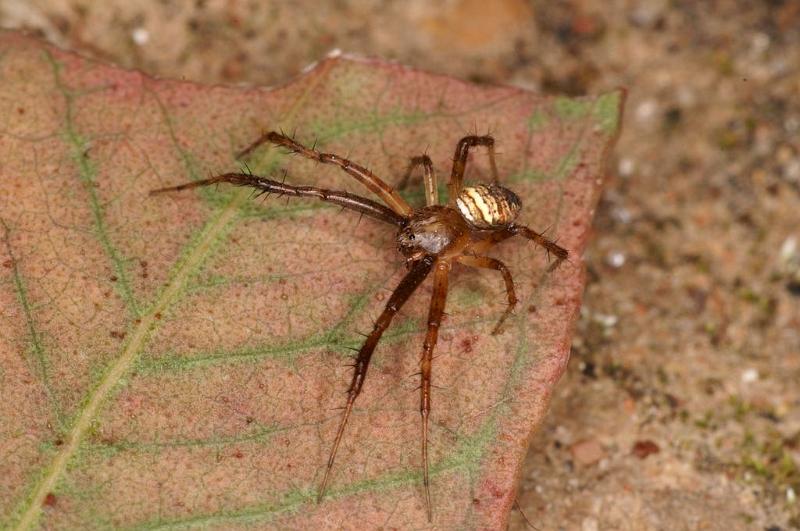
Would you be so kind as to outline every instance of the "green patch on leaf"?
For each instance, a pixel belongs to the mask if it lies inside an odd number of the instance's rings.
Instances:
[[[622,93],[617,91],[599,95],[592,110],[595,120],[603,131],[608,134],[614,133],[619,128],[620,111],[621,107]]]
[[[538,131],[544,129],[547,125],[549,121],[547,116],[542,110],[537,109],[530,116],[527,121],[528,128],[532,132]]]
[[[400,108],[391,108],[386,111],[355,115],[338,116],[334,121],[324,120],[315,121],[310,124],[308,132],[303,135],[308,137],[308,142],[317,142],[317,147],[322,147],[334,140],[338,139],[350,134],[379,134],[385,132],[388,127],[395,126],[411,126],[425,121],[431,118],[430,114],[415,110],[408,111]]]
[[[574,99],[566,97],[557,97],[554,103],[554,108],[557,115],[561,119],[570,121],[582,119],[588,115],[592,110],[595,103],[591,100],[587,99]]]

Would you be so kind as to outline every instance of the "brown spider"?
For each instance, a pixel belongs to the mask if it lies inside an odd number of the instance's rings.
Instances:
[[[274,193],[288,196],[317,198],[358,212],[397,227],[397,248],[405,257],[409,271],[395,289],[355,359],[353,376],[347,393],[347,400],[318,494],[318,503],[324,495],[338,448],[355,401],[361,391],[372,355],[383,333],[399,310],[433,270],[434,285],[421,361],[420,411],[421,415],[423,476],[428,521],[432,516],[429,482],[428,440],[428,422],[431,409],[431,376],[432,356],[444,312],[450,270],[454,262],[478,268],[494,269],[500,272],[505,282],[508,306],[491,333],[497,333],[518,302],[509,270],[502,262],[485,255],[494,245],[515,235],[528,238],[557,257],[550,270],[568,257],[568,251],[539,233],[514,223],[522,204],[517,194],[499,184],[495,160],[494,139],[490,136],[465,136],[457,144],[448,190],[448,205],[439,205],[436,177],[431,159],[426,155],[411,158],[404,183],[418,165],[423,167],[426,207],[414,209],[390,186],[367,169],[337,155],[305,147],[284,134],[268,131],[239,154],[237,158],[244,157],[266,142],[281,146],[292,152],[321,163],[336,165],[363,184],[386,204],[350,193],[307,186],[295,186],[247,173],[227,173],[206,179],[151,191],[150,195],[222,183],[253,187],[262,194]],[[477,146],[487,147],[493,182],[469,187],[461,187],[469,150]]]

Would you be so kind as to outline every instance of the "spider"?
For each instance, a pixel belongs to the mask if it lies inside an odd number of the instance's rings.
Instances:
[[[431,409],[431,383],[432,357],[445,308],[450,271],[454,263],[499,271],[505,283],[508,305],[491,333],[496,335],[518,302],[510,270],[501,262],[485,254],[495,245],[515,235],[529,239],[556,257],[549,271],[568,257],[568,251],[543,235],[515,222],[522,206],[520,198],[513,192],[499,184],[493,136],[464,136],[457,144],[448,189],[449,200],[446,205],[439,204],[437,179],[431,159],[426,155],[412,157],[402,182],[406,183],[416,168],[422,166],[426,206],[414,209],[389,185],[365,167],[332,153],[324,153],[300,144],[285,134],[272,131],[264,134],[236,156],[243,159],[264,143],[270,143],[317,162],[338,166],[373,192],[383,203],[351,193],[308,186],[294,186],[249,173],[228,173],[179,185],[152,190],[152,195],[223,183],[255,188],[259,195],[273,193],[287,196],[316,198],[360,213],[395,227],[397,248],[405,258],[408,271],[390,296],[383,311],[355,357],[346,403],[318,492],[317,502],[322,501],[339,446],[355,402],[362,389],[373,353],[382,335],[398,312],[429,274],[433,273],[433,292],[427,319],[427,331],[422,350],[420,398],[422,463],[425,504],[428,520],[432,519],[429,473],[428,426]],[[493,180],[489,183],[465,187],[462,182],[470,148],[486,146]]]

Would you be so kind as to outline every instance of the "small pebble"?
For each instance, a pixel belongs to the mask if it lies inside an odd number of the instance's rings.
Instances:
[[[742,371],[741,378],[742,383],[751,383],[757,381],[759,378],[759,374],[757,370],[753,368]]]
[[[797,254],[798,247],[798,243],[796,237],[792,236],[788,236],[784,241],[781,246],[779,253],[779,258],[782,264],[787,264],[793,261]]]
[[[652,99],[643,102],[639,104],[635,111],[635,115],[638,121],[643,123],[651,120],[655,115],[657,111],[658,106],[656,101]]]
[[[649,28],[654,26],[660,18],[664,17],[664,11],[666,7],[666,2],[660,1],[641,1],[636,3],[634,7],[630,11],[628,19],[631,23],[637,26]]]
[[[131,36],[135,44],[141,46],[145,44],[149,41],[150,35],[148,30],[142,27],[138,27],[133,30]]]
[[[605,452],[600,443],[595,439],[579,441],[570,447],[573,458],[577,464],[585,466],[591,465],[597,463],[605,456]]]
[[[640,459],[644,459],[651,455],[656,454],[660,452],[660,447],[654,442],[650,440],[640,440],[635,442],[632,448],[632,454]]]
[[[562,425],[556,427],[554,435],[554,439],[558,442],[563,445],[567,445],[571,444],[573,440],[573,436],[569,429]]]
[[[606,328],[611,328],[615,326],[618,322],[618,318],[616,315],[608,314],[594,314],[593,318],[595,322],[600,324]]]
[[[631,222],[633,216],[630,210],[624,207],[618,207],[612,209],[611,213],[614,218],[619,222],[623,224],[627,224]]]
[[[626,258],[623,252],[615,251],[608,254],[607,259],[607,263],[611,266],[615,268],[621,267],[625,264]]]
[[[753,52],[757,54],[761,54],[769,48],[771,39],[766,33],[760,32],[752,36],[751,44]]]
[[[599,531],[599,524],[596,518],[591,517],[587,517],[583,519],[581,526],[581,531]]]
[[[621,176],[626,177],[630,176],[633,172],[635,167],[634,161],[630,158],[622,158],[619,162],[618,167],[618,171]]]
[[[683,85],[677,88],[676,97],[678,102],[681,107],[690,107],[695,105],[697,98],[694,91],[691,86],[683,86]]]
[[[784,175],[788,181],[795,182],[800,180],[800,159],[793,159],[786,164],[784,168]]]

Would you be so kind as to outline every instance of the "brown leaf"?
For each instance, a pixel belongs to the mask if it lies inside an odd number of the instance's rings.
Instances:
[[[653,454],[656,454],[660,452],[660,448],[657,443],[651,440],[639,440],[634,443],[632,448],[631,453],[640,459],[644,459]]]
[[[430,286],[425,284],[400,314],[381,342],[340,451],[328,496],[318,505],[314,502],[350,376],[347,347],[356,347],[405,270],[387,226],[306,200],[251,200],[246,190],[222,187],[149,198],[148,190],[240,168],[233,155],[266,128],[296,131],[298,140],[353,157],[396,184],[409,157],[428,150],[444,183],[456,141],[465,134],[490,130],[497,140],[501,173],[526,203],[521,221],[554,236],[572,252],[572,261],[548,275],[543,251],[519,239],[506,242],[495,252],[514,272],[522,307],[498,337],[488,333],[505,307],[502,279],[490,272],[458,269],[452,279],[447,319],[436,351],[431,442],[434,524],[443,527],[502,528],[514,497],[516,478],[531,432],[539,423],[568,356],[571,327],[578,311],[583,275],[580,257],[601,183],[604,158],[617,133],[623,93],[616,91],[591,99],[546,99],[518,89],[477,86],[376,61],[329,58],[287,86],[272,90],[212,87],[158,79],[85,60],[18,34],[0,34],[1,115],[0,272],[0,427],[0,510],[12,527],[85,528],[89,527],[270,526],[285,528],[426,527],[421,483],[416,369]],[[253,172],[270,175],[285,167],[289,181],[366,193],[339,171],[261,148],[249,165]],[[471,158],[469,179],[486,178],[486,156],[479,151]],[[421,186],[404,194],[419,205]]]

